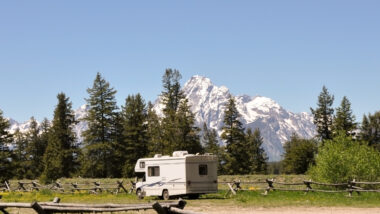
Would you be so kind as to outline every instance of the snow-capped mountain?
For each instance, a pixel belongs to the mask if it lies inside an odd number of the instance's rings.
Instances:
[[[312,138],[315,134],[315,127],[312,121],[312,116],[307,113],[293,113],[286,110],[273,100],[267,97],[242,95],[243,96],[235,96],[236,104],[238,110],[241,115],[241,121],[246,128],[259,128],[264,141],[263,146],[269,157],[270,162],[280,160],[283,153],[283,145],[290,137],[293,132],[305,138]],[[187,81],[182,89],[191,106],[191,110],[195,113],[196,124],[201,128],[204,122],[211,128],[216,129],[220,137],[223,122],[224,112],[226,104],[230,95],[229,89],[224,86],[215,86],[210,79],[200,76],[194,76]],[[86,122],[79,120],[86,116],[88,109],[88,105],[83,105],[74,111],[75,117],[79,122],[74,128],[80,143],[82,139],[81,134],[88,127]],[[19,123],[15,120],[9,119],[11,126],[9,131],[13,132],[18,128],[23,132],[27,131],[30,125],[30,121]],[[159,116],[162,116],[163,105],[158,98],[155,104],[154,108]]]
[[[236,104],[238,110],[241,115],[241,121],[245,127],[254,129],[259,128],[264,141],[263,146],[269,157],[270,162],[280,160],[283,153],[283,144],[290,139],[291,134],[294,133],[306,138],[312,138],[315,134],[315,127],[312,121],[312,117],[307,113],[296,114],[288,111],[283,108],[277,103],[271,99],[266,97],[258,96],[251,97],[246,95],[235,96]],[[224,86],[215,86],[208,78],[200,76],[193,76],[190,80],[186,82],[183,88],[184,93],[189,102],[191,109],[195,114],[197,124],[200,128],[204,122],[211,128],[216,129],[220,137],[225,108],[227,102],[230,94],[229,89]],[[163,106],[158,99],[154,107],[158,115],[162,115]]]

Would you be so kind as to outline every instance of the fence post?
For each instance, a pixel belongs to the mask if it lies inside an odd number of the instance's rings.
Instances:
[[[157,202],[155,202],[152,206],[155,211],[159,214],[168,214],[168,210],[163,207]]]
[[[20,189],[24,191],[27,191],[24,186],[23,183],[19,182],[18,181],[19,188],[18,186],[19,191]]]
[[[40,205],[36,202],[34,202],[33,204],[32,202],[31,208],[32,208],[39,214],[47,214]]]
[[[312,189],[311,184],[311,180],[312,182],[311,178],[309,181],[304,181],[306,180],[303,181],[306,186],[306,190],[305,193],[306,193],[310,192],[308,191]]]
[[[11,189],[7,181],[5,181],[5,184],[9,192],[11,192]]]
[[[274,180],[273,178],[271,179],[266,179],[267,184],[268,182],[268,188],[267,186],[265,193],[264,191],[264,195],[267,195],[268,194],[270,190],[274,190],[273,184]]]
[[[37,190],[38,192],[39,190],[37,183],[33,181],[32,183],[33,187],[33,189]]]
[[[127,189],[123,186],[123,181],[117,181],[118,186],[119,190],[120,188],[124,190],[126,194],[127,193],[128,193]]]

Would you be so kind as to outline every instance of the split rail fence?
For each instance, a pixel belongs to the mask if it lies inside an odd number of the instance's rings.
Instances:
[[[13,192],[18,191],[25,192],[40,191],[45,189],[53,191],[62,192],[60,193],[69,192],[78,192],[87,191],[91,193],[95,194],[103,192],[110,192],[117,193],[121,192],[128,193],[132,193],[135,187],[135,183],[133,182],[127,186],[128,185],[123,184],[123,181],[116,181],[116,183],[101,183],[97,181],[85,184],[71,183],[64,183],[56,182],[52,184],[48,185],[42,185],[35,181],[23,182],[19,181],[15,184],[10,185],[7,181],[3,183],[5,184],[0,185],[0,191],[4,191]]]
[[[85,213],[120,212],[137,211],[153,209],[159,214],[198,214],[192,211],[184,210],[186,203],[187,202],[181,199],[177,201],[160,203],[156,202],[155,203],[137,204],[86,204],[64,203],[58,203],[60,202],[59,198],[55,198],[53,202],[44,202],[22,203],[0,203],[0,211],[4,214],[10,214],[6,209],[13,208],[29,209],[33,209],[36,213],[41,214],[66,213]]]
[[[264,190],[263,195],[267,195],[270,191],[301,191],[306,193],[311,192],[337,193],[349,192],[348,193],[351,198],[354,191],[359,194],[362,192],[375,192],[380,193],[380,189],[375,189],[376,186],[380,186],[380,182],[361,182],[353,180],[346,183],[325,183],[317,182],[310,180],[304,180],[303,182],[293,183],[278,182],[274,179],[267,179],[264,181],[244,181],[220,182],[228,185],[228,190],[225,196],[226,197],[231,194],[235,195],[239,191],[247,191]],[[266,183],[267,187],[256,188],[252,187],[247,189],[242,187],[243,184],[244,186],[251,185],[265,185]],[[372,187],[374,189],[368,189]]]

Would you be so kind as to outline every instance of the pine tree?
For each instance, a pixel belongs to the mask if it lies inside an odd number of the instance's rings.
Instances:
[[[149,102],[148,104],[147,121],[147,135],[149,139],[148,147],[149,153],[150,151],[149,155],[151,156],[155,154],[164,154],[164,144],[163,144],[161,128],[160,119],[153,108],[153,104]]]
[[[236,107],[234,98],[230,95],[224,114],[224,125],[222,128],[222,133],[221,138],[225,141],[226,145],[226,150],[227,154],[225,156],[224,172],[228,174],[245,174],[247,169],[247,154],[245,146],[245,136],[244,129],[241,122],[239,121],[240,115]]]
[[[164,107],[163,112],[164,116],[162,120],[162,139],[164,146],[164,154],[168,154],[170,155],[173,151],[178,150],[179,145],[177,139],[177,126],[176,122],[177,111],[181,102],[184,97],[183,93],[180,89],[181,87],[179,81],[181,79],[181,75],[178,70],[166,69],[165,73],[162,80],[164,89],[161,95],[162,100]]]
[[[74,133],[73,128],[76,122],[74,116],[71,103],[64,93],[60,93],[57,95],[58,103],[54,112],[54,116],[48,139],[48,144],[43,158],[44,162],[44,170],[40,178],[42,182],[48,183],[61,177],[70,177],[72,173],[74,173],[77,167],[78,149],[75,142],[76,138]]]
[[[86,101],[90,108],[87,115],[84,119],[88,124],[88,130],[84,131],[82,135],[84,138],[84,144],[85,146],[83,150],[84,154],[82,162],[82,171],[85,177],[113,177],[113,162],[114,152],[113,150],[116,138],[115,118],[117,117],[117,107],[115,98],[116,90],[110,87],[110,85],[98,72],[97,74],[92,87],[87,89],[89,97]]]
[[[45,147],[41,149],[41,143],[39,134],[40,130],[38,126],[38,124],[34,117],[31,117],[30,122],[30,126],[28,131],[26,134],[26,139],[28,143],[26,149],[27,158],[27,162],[23,165],[27,170],[25,176],[25,178],[30,179],[34,179],[38,176],[41,175],[43,168],[40,166],[44,166],[40,163],[42,163],[43,156],[45,151],[44,152]]]
[[[200,143],[199,136],[199,128],[195,126],[195,115],[191,112],[190,107],[187,99],[182,99],[177,111],[176,118],[177,135],[177,143],[176,141],[177,146],[175,149],[188,151],[188,152],[193,154],[197,153],[201,153],[203,149]]]
[[[324,86],[323,85],[322,91],[319,96],[318,98],[318,102],[317,104],[318,106],[315,110],[311,108],[311,111],[314,117],[314,123],[317,127],[318,137],[323,141],[328,139],[332,139],[332,130],[333,118],[334,110],[332,107],[334,99],[334,96],[329,94],[328,89]]]
[[[140,158],[146,157],[148,153],[148,147],[147,124],[146,122],[147,118],[147,112],[145,102],[139,93],[138,95],[132,96],[127,96],[125,104],[122,108],[123,125],[124,129],[123,133],[125,150],[124,158],[125,162],[124,161],[123,175],[127,177],[132,177],[134,174],[134,168],[136,161]]]
[[[247,146],[246,147],[248,155],[249,168],[249,172],[250,174],[265,173],[267,169],[267,161],[268,159],[264,150],[262,147],[263,142],[263,138],[261,136],[260,130],[256,128],[253,134],[251,129],[248,129],[246,135],[246,142]]]
[[[9,124],[8,120],[3,117],[3,113],[0,109],[0,182],[2,182],[12,177],[12,164],[10,160],[12,155],[10,150],[9,149],[8,144],[12,142],[12,136],[9,132],[8,130],[10,125]]]
[[[344,96],[342,100],[341,105],[336,110],[336,115],[334,119],[333,126],[334,131],[336,134],[340,132],[342,132],[347,136],[354,135],[353,131],[357,128],[357,124],[355,121],[355,117],[352,112],[351,105],[350,101],[348,100],[346,96]]]
[[[221,160],[223,156],[223,148],[221,148],[218,144],[218,136],[216,130],[211,128],[208,128],[206,123],[203,124],[203,125],[201,142],[204,147],[204,151],[207,153],[212,153],[212,154],[217,156],[218,160],[218,172],[221,173],[223,172],[221,163],[220,159]]]
[[[220,152],[220,148],[218,144],[218,137],[217,133],[215,129],[208,128],[206,122],[205,124],[204,122],[202,131],[203,133],[201,141],[204,147],[205,152],[207,153],[211,153],[218,156],[219,157]]]
[[[12,159],[14,170],[14,174],[15,178],[20,179],[24,179],[28,169],[26,166],[27,166],[27,152],[26,154],[28,142],[24,133],[23,133],[17,128],[13,135],[13,140],[14,148],[13,152]]]
[[[368,113],[368,116],[364,115],[363,118],[362,124],[360,130],[360,138],[363,140],[368,142],[368,145],[372,146],[378,150],[379,152],[380,150],[380,111],[373,113],[373,115]]]

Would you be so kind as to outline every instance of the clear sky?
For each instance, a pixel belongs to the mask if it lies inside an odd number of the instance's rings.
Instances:
[[[10,117],[22,122],[34,115],[39,121],[44,117],[52,118],[54,108],[57,102],[56,95],[64,91],[70,98],[75,109],[85,103],[86,89],[91,86],[97,71],[101,73],[117,91],[118,104],[122,105],[127,95],[140,92],[147,101],[154,101],[162,89],[161,80],[165,68],[178,68],[183,75],[182,84],[192,76],[198,74],[208,77],[217,85],[225,85],[234,94],[262,95],[272,98],[285,108],[294,112],[310,111],[309,107],[314,107],[323,84],[336,96],[335,106],[339,104],[344,94],[351,100],[354,113],[360,118],[363,114],[380,110],[380,1],[321,0],[317,1],[269,1],[225,1],[221,0],[163,1],[96,1],[92,0],[84,1],[51,1],[0,1],[0,108],[6,117]]]

